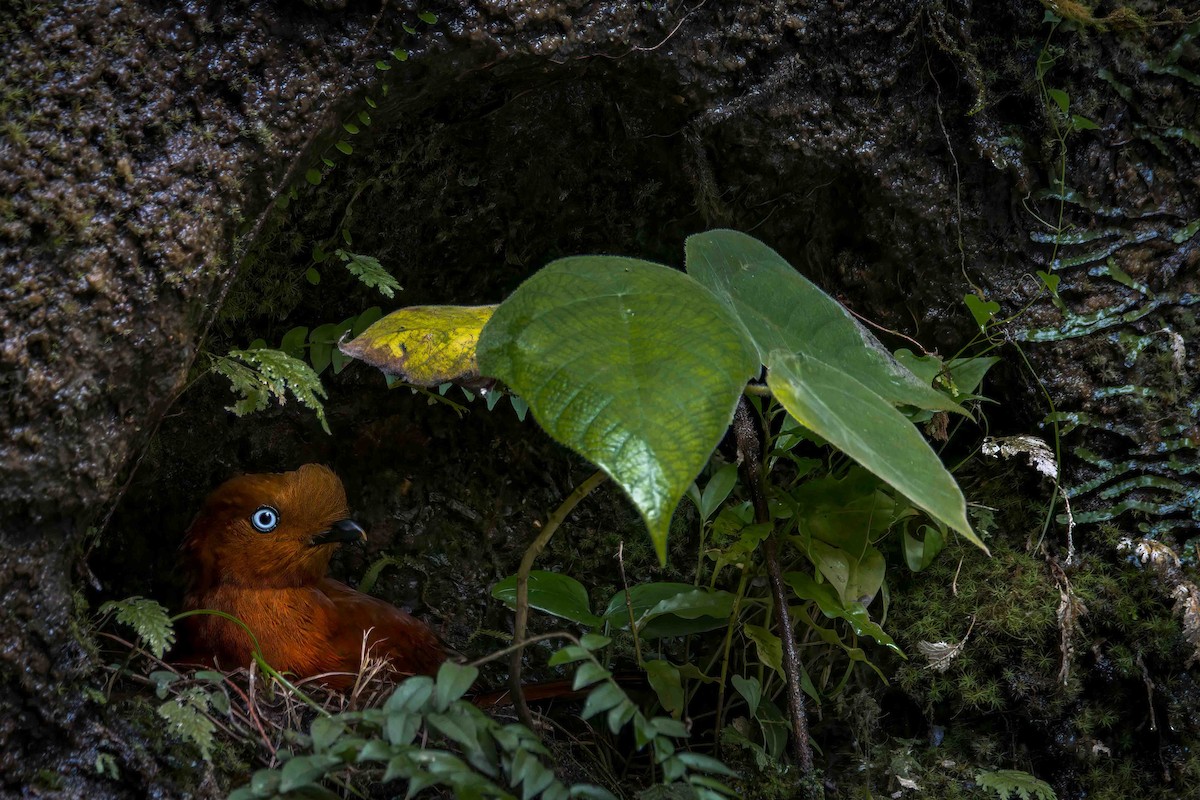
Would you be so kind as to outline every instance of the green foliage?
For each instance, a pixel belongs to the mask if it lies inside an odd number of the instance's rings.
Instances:
[[[302,404],[314,411],[328,434],[329,430],[321,400],[326,394],[316,371],[300,360],[280,350],[258,348],[245,350],[233,349],[224,357],[214,357],[213,369],[230,380],[232,390],[242,398],[227,409],[240,416],[265,409],[272,397],[284,404],[289,392]]]
[[[378,289],[380,293],[389,298],[393,298],[396,291],[402,290],[400,284],[382,265],[376,258],[349,252],[339,248],[334,253],[344,264],[348,271],[369,287]]]
[[[193,743],[198,749],[205,760],[211,760],[214,743],[215,726],[206,713],[211,705],[211,696],[209,692],[200,687],[193,687],[158,706],[156,713],[167,723],[167,732],[179,739]]]
[[[768,386],[793,418],[884,480],[936,520],[957,531],[981,549],[987,549],[972,530],[966,516],[965,500],[955,481],[915,427],[889,403],[840,368],[806,356],[776,350],[768,359]]]
[[[108,601],[101,605],[98,613],[102,616],[115,612],[115,618],[118,623],[132,627],[137,635],[146,645],[156,658],[162,658],[166,650],[173,646],[175,637],[172,620],[164,607],[156,601],[138,596],[116,601]]]
[[[479,372],[502,380],[525,399],[544,430],[601,467],[620,484],[643,515],[661,560],[665,558],[670,515],[726,430],[746,380],[767,366],[767,385],[799,423],[893,485],[936,520],[982,546],[965,517],[965,503],[956,483],[909,421],[892,407],[896,402],[928,409],[962,411],[949,395],[933,388],[897,361],[837,303],[799,275],[770,248],[735,231],[713,231],[687,240],[688,275],[635,259],[595,256],[564,259],[545,267],[498,307],[479,338]],[[866,419],[870,423],[865,433],[856,426]]]
[[[993,790],[999,800],[1008,800],[1012,798],[1019,800],[1057,800],[1055,793],[1049,785],[1026,772],[1015,770],[999,770],[995,771],[981,771],[975,776],[980,788]]]
[[[681,750],[675,740],[686,738],[689,730],[681,721],[667,717],[647,718],[593,653],[611,643],[607,637],[590,634],[583,637],[578,645],[564,647],[552,656],[549,663],[553,665],[580,663],[575,675],[574,684],[576,690],[593,685],[580,716],[586,720],[604,713],[609,732],[615,735],[628,725],[632,724],[637,750],[649,749],[660,770],[664,786],[679,783],[690,784],[695,797],[705,800],[719,800],[732,795],[731,789],[711,776],[734,777],[734,772],[717,759],[697,753]],[[674,693],[678,687],[672,687],[671,670],[655,667],[654,674],[659,684]]]
[[[445,789],[458,797],[510,798],[515,790],[526,799],[614,798],[609,791],[591,784],[566,785],[554,774],[552,756],[535,734],[519,724],[503,724],[491,718],[464,698],[479,673],[474,667],[445,663],[435,678],[417,676],[398,684],[380,708],[321,716],[312,721],[308,734],[295,736],[294,748],[279,769],[259,769],[246,785],[232,792],[231,800],[337,796],[324,785],[328,780],[343,786],[371,782],[405,781],[409,798]],[[610,731],[617,732],[632,723],[639,749],[650,748],[666,783],[683,782],[694,787],[696,796],[715,800],[729,793],[712,775],[729,775],[728,769],[714,759],[680,750],[674,741],[688,735],[683,725],[669,718],[646,718],[589,652],[604,641],[587,637],[557,653],[554,663],[584,662],[576,674],[576,688],[592,687],[582,715],[587,718],[604,713]]]

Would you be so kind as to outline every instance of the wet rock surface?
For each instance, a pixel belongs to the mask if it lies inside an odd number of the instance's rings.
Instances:
[[[1064,416],[1077,511],[1185,539],[1194,528],[1195,473],[1180,467],[1196,450],[1192,299],[1196,292],[1197,144],[1179,132],[1200,130],[1183,69],[1196,70],[1196,46],[1176,23],[1142,33],[1059,34],[1068,51],[1045,80],[1071,89],[1072,109],[1100,125],[1069,138],[1063,215],[1083,231],[1115,230],[1111,237],[1053,245],[1032,213],[1054,219],[1060,201],[1036,195],[1061,168],[1033,74],[1046,32],[1034,11],[885,2],[840,9],[789,4],[477,3],[438,9],[438,24],[406,35],[417,7],[262,2],[158,5],[68,3],[16,13],[3,23],[0,171],[0,438],[2,547],[0,770],[5,791],[97,796],[209,796],[217,786],[166,769],[139,749],[136,732],[83,699],[80,682],[94,663],[74,623],[86,530],[103,528],[93,564],[103,588],[88,597],[178,596],[173,549],[204,493],[230,474],[325,461],[342,473],[374,537],[365,553],[344,553],[336,568],[353,577],[385,549],[406,563],[382,574],[380,593],[417,610],[463,650],[506,621],[485,587],[514,568],[531,525],[589,471],[501,410],[456,422],[446,408],[384,390],[362,366],[329,377],[332,438],[295,405],[232,423],[222,409],[230,400],[203,355],[352,315],[382,300],[326,264],[317,291],[304,281],[312,244],[351,229],[354,251],[377,256],[406,287],[398,302],[494,302],[555,256],[602,250],[680,264],[685,234],[721,225],[753,232],[862,315],[951,355],[974,333],[960,298],[976,286],[1009,313],[1034,304],[1005,334],[1019,343]],[[609,494],[578,521],[586,543],[547,555],[547,565],[611,564],[612,545],[637,519]],[[1046,414],[1036,381],[1009,365],[992,427],[1026,431]],[[341,121],[367,109],[365,96],[379,101],[351,156],[332,152]],[[1061,276],[1065,313],[1029,277],[1047,266]],[[95,772],[100,751],[119,759],[119,781]],[[399,46],[411,56],[384,73],[375,64]],[[1123,482],[1148,470],[1176,488]],[[286,211],[273,211],[277,195],[298,187]],[[327,173],[318,188],[304,179],[311,168]],[[1109,242],[1112,256],[1080,261]]]

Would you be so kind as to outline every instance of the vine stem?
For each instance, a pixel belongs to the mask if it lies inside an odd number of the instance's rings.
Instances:
[[[765,558],[775,603],[779,633],[783,648],[784,669],[787,677],[787,695],[793,733],[793,754],[805,778],[810,777],[814,766],[806,712],[800,682],[801,670],[796,642],[789,613],[787,594],[780,567],[778,549],[778,531],[773,528],[765,543]],[[770,517],[763,482],[761,467],[762,442],[759,431],[752,418],[748,401],[744,396],[739,401],[733,423],[743,479],[749,490],[757,523],[770,523]]]
[[[517,575],[517,591],[514,626],[514,646],[510,662],[510,683],[514,708],[520,721],[529,729],[534,729],[531,713],[525,700],[521,683],[522,660],[528,617],[528,583],[534,562],[547,545],[557,529],[578,503],[608,478],[602,470],[598,470],[577,487],[550,516],[542,530],[524,553]]]
[[[284,686],[320,715],[330,717],[331,713],[301,690],[268,663],[263,654],[257,638],[251,629],[241,620],[236,616],[214,609],[197,609],[180,613],[170,618],[172,625],[181,620],[192,616],[203,615],[209,615],[221,618],[236,624],[247,634],[253,644],[253,659],[266,674]]]

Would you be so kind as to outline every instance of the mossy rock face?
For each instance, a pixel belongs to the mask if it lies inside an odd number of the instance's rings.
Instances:
[[[881,700],[887,713],[877,730],[880,755],[904,747],[932,797],[958,797],[973,768],[1019,767],[1054,785],[1059,797],[1175,797],[1200,766],[1191,754],[1200,740],[1193,648],[1185,638],[1167,588],[1155,572],[1114,556],[1121,532],[1111,529],[1084,543],[1069,566],[1037,544],[1045,506],[1035,501],[1038,489],[1001,472],[979,485],[983,492],[1011,488],[1001,496],[1030,498],[1007,506],[990,527],[991,559],[971,549],[944,553],[926,570],[894,584],[889,625],[912,660],[896,665],[892,690]],[[956,644],[968,639],[944,671],[937,671],[921,653],[919,642]],[[1064,586],[1079,614],[1064,619]]]

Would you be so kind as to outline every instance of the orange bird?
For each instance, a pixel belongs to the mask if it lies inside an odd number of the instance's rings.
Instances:
[[[345,492],[340,479],[326,466],[308,464],[292,472],[248,475],[231,479],[212,492],[186,534],[182,547],[182,560],[189,578],[184,610],[215,609],[239,618],[255,634],[265,660],[276,669],[302,678],[330,673],[321,681],[336,690],[352,686],[365,648],[372,656],[385,656],[395,674],[433,674],[446,657],[443,646],[425,624],[390,604],[354,590],[325,576],[333,551],[343,542],[366,540],[363,529],[349,517]],[[239,625],[214,615],[195,615],[182,620],[184,637],[192,654],[202,662],[228,669],[248,665],[253,657],[253,643]]]

